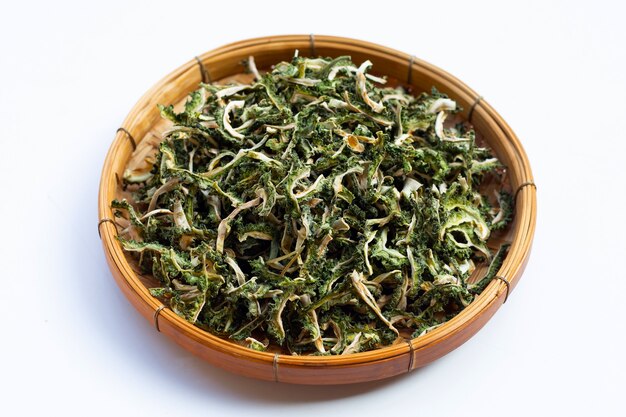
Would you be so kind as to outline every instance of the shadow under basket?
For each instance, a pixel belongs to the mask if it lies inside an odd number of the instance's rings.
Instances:
[[[104,162],[99,192],[99,218],[98,229],[110,269],[121,290],[140,313],[159,331],[189,351],[210,363],[238,374],[263,380],[302,384],[345,384],[378,380],[409,372],[442,357],[468,340],[490,319],[511,293],[522,274],[529,257],[536,221],[536,191],[529,163],[519,140],[506,123],[487,102],[459,80],[438,68],[404,53],[364,41],[329,36],[289,35],[266,37],[241,41],[213,50],[193,59],[164,78],[148,91],[133,108],[116,135]],[[419,337],[376,350],[342,356],[298,356],[269,352],[259,352],[213,335],[187,322],[149,294],[146,278],[141,276],[132,258],[126,255],[116,237],[117,232],[109,203],[121,193],[121,179],[127,164],[135,149],[145,140],[153,140],[159,132],[160,115],[156,104],[179,103],[202,82],[225,79],[242,72],[241,62],[253,55],[258,68],[268,68],[273,64],[292,59],[296,48],[301,55],[332,57],[349,54],[355,63],[371,60],[376,74],[386,75],[411,89],[414,94],[436,88],[456,101],[463,109],[459,116],[471,123],[476,131],[507,168],[508,181],[515,198],[514,220],[505,234],[498,238],[512,244],[496,277],[475,300],[450,321]]]

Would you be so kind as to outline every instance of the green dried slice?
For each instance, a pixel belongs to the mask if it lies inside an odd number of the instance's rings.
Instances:
[[[174,124],[164,134],[152,167],[124,176],[134,201],[115,201],[111,204],[117,216],[128,220],[119,238],[125,250],[138,256],[140,266],[162,283],[150,291],[180,316],[206,330],[257,350],[265,350],[272,344],[294,354],[342,355],[378,348],[410,334],[418,336],[456,316],[492,280],[506,253],[506,246],[493,255],[487,243],[493,231],[504,229],[511,222],[513,202],[509,193],[492,187],[502,176],[503,166],[487,148],[477,145],[474,132],[468,124],[447,124],[459,110],[456,101],[436,91],[412,96],[400,87],[385,87],[386,79],[368,73],[371,61],[357,65],[348,57],[311,59],[296,56],[289,62],[277,63],[269,73],[259,73],[251,56],[247,64],[256,81],[248,85],[202,85],[191,95],[180,114],[171,106],[159,106],[162,116]],[[491,262],[486,276],[473,285],[467,280],[480,262]],[[493,196],[481,195],[481,185],[488,177]]]

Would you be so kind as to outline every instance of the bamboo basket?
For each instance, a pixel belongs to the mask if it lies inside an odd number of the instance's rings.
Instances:
[[[266,37],[241,41],[205,53],[175,70],[150,89],[133,108],[116,134],[105,160],[99,190],[98,230],[110,269],[121,290],[140,313],[159,331],[184,348],[210,363],[235,373],[263,380],[301,384],[345,384],[383,379],[408,372],[432,362],[460,346],[477,332],[506,300],[521,276],[529,257],[536,221],[536,189],[527,157],[518,139],[508,125],[488,103],[463,83],[444,71],[414,57],[392,49],[363,41],[329,36],[290,35]],[[158,136],[162,124],[156,104],[181,103],[201,82],[224,79],[242,72],[241,61],[253,54],[259,69],[266,68],[277,62],[290,59],[297,48],[301,55],[334,57],[349,54],[356,63],[370,59],[375,73],[386,75],[411,88],[413,92],[427,91],[434,87],[450,96],[464,109],[461,116],[473,124],[475,129],[508,168],[508,179],[516,201],[514,221],[507,234],[501,238],[512,245],[497,276],[473,302],[450,321],[420,337],[376,350],[342,356],[294,356],[279,353],[255,351],[208,333],[189,323],[164,306],[148,292],[149,277],[141,276],[131,257],[126,256],[117,240],[110,203],[121,191],[120,177],[137,146]]]

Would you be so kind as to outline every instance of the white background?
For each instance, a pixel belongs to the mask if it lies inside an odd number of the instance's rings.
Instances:
[[[624,105],[626,98],[626,10],[621,2],[526,2],[515,5],[502,2],[456,1],[350,3],[335,1],[176,2],[32,2],[3,0],[0,15],[0,316],[0,402],[4,415],[195,415],[382,415],[435,416],[624,415],[626,326],[625,321],[626,157]],[[484,329],[462,347],[424,369],[388,381],[340,387],[304,387],[255,381],[236,376],[204,364],[162,336],[129,305],[110,275],[97,234],[97,193],[101,166],[117,127],[140,96],[167,73],[203,52],[248,37],[291,33],[333,34],[372,41],[413,54],[451,72],[485,97],[515,129],[529,155],[538,189],[538,224],[530,263],[514,294]]]

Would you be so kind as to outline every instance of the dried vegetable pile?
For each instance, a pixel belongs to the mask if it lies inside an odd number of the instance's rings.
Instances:
[[[150,290],[180,316],[202,328],[255,349],[265,350],[270,343],[294,354],[348,354],[389,345],[402,335],[418,336],[457,315],[493,278],[507,248],[492,252],[486,245],[493,230],[505,228],[512,218],[512,196],[501,190],[488,197],[478,192],[484,178],[501,178],[502,166],[489,150],[476,144],[474,130],[463,124],[448,126],[445,119],[459,109],[454,101],[435,91],[414,97],[400,88],[383,88],[387,80],[368,74],[369,60],[357,67],[349,57],[311,59],[295,56],[291,62],[280,62],[268,74],[260,75],[251,58],[248,65],[256,80],[249,85],[203,85],[190,95],[183,111],[177,114],[172,106],[160,108],[163,116],[173,122],[173,127],[165,133],[151,170],[127,170],[124,181],[133,194],[132,204],[125,200],[111,202],[118,218],[128,220],[118,238],[126,251],[138,253],[140,265],[163,284]],[[490,265],[485,277],[473,285],[467,279],[481,261]]]

